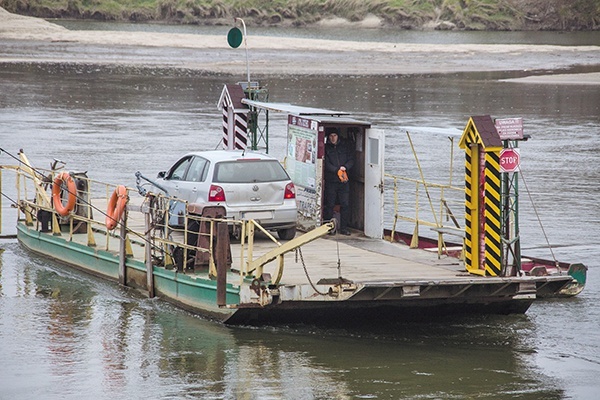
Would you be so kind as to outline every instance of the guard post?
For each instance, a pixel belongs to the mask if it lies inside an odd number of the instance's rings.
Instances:
[[[501,209],[501,192],[500,155],[503,145],[491,116],[486,115],[470,117],[459,142],[459,147],[465,151],[465,266],[468,272],[479,275],[498,276],[502,274]]]

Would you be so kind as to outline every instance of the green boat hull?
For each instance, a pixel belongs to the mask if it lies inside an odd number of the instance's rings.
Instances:
[[[100,249],[71,241],[65,236],[42,232],[30,228],[20,222],[17,226],[17,237],[20,243],[30,250],[41,255],[54,259],[59,262],[99,277],[119,282],[119,257],[117,253]],[[217,307],[217,286],[215,280],[192,277],[174,270],[169,270],[154,266],[153,270],[154,290],[156,295],[165,300],[178,306],[196,313],[224,321],[234,313],[236,309],[221,308]],[[124,281],[126,286],[147,292],[147,278],[146,265],[142,261],[127,257]],[[237,289],[228,283],[226,298],[227,304],[239,304],[239,295]]]

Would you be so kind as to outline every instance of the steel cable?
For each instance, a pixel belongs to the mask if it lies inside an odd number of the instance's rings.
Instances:
[[[545,240],[552,256],[552,258],[558,271],[562,274],[562,272],[559,267],[559,263],[555,255],[551,246],[540,217],[536,206],[534,202],[521,168],[519,165],[518,169],[522,180],[533,208],[535,214],[543,234]]]

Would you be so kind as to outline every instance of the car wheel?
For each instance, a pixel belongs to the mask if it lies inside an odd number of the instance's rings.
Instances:
[[[296,234],[296,227],[292,227],[294,228],[282,229],[278,229],[277,232],[278,235],[281,240],[290,240],[294,238]]]

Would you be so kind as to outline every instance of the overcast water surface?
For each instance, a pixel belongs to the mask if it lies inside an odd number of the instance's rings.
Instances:
[[[157,299],[150,300],[132,291],[61,266],[57,262],[29,254],[13,239],[0,240],[0,399],[169,399],[193,398],[212,399],[452,399],[475,398],[504,399],[595,399],[600,388],[600,238],[600,91],[597,86],[506,83],[500,80],[515,74],[477,73],[399,77],[305,77],[294,79],[271,78],[261,82],[269,89],[270,100],[353,112],[356,118],[368,121],[387,132],[386,172],[398,173],[415,170],[406,132],[411,133],[427,178],[445,180],[448,174],[448,136],[459,136],[471,115],[489,114],[495,117],[522,117],[529,140],[520,144],[523,175],[521,217],[523,253],[551,258],[545,243],[551,243],[558,260],[584,263],[589,266],[587,289],[575,299],[537,301],[525,315],[460,317],[430,322],[394,324],[384,328],[325,329],[303,326],[268,328],[227,327],[181,311]],[[86,170],[92,178],[133,186],[135,170],[153,177],[190,149],[213,149],[219,144],[221,120],[216,104],[224,84],[244,80],[244,70],[237,76],[206,76],[189,71],[91,66],[0,64],[0,148],[13,155],[22,148],[36,166],[48,167],[54,157],[66,161],[69,170]],[[7,172],[3,173],[2,234],[14,233],[14,211],[9,206],[15,192]],[[273,116],[270,153],[279,156],[285,147],[285,124],[282,116]],[[462,178],[464,153],[455,148],[455,183]],[[0,155],[1,164],[14,163],[6,153]],[[535,201],[536,209],[528,203],[525,185]]]

